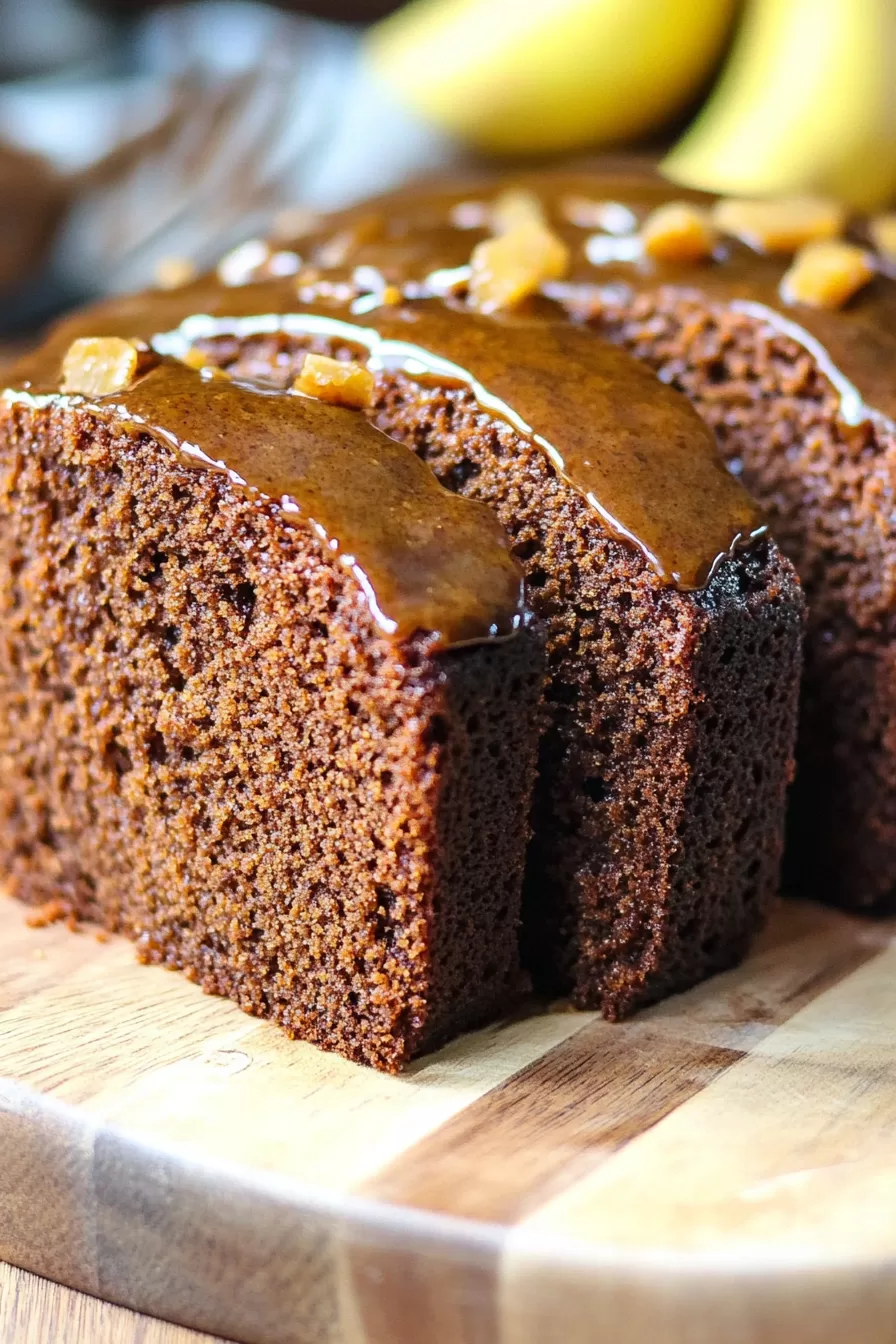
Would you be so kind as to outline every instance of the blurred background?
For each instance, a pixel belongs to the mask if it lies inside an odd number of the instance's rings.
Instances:
[[[312,0],[273,6],[248,0],[201,0],[173,5],[143,0],[0,0],[0,335],[30,328],[71,303],[96,294],[148,285],[173,258],[208,267],[225,249],[265,229],[288,206],[327,210],[421,174],[432,176],[471,163],[493,166],[562,159],[622,147],[652,155],[672,181],[733,193],[821,192],[841,197],[857,209],[885,209],[896,193],[896,0],[410,0]]]

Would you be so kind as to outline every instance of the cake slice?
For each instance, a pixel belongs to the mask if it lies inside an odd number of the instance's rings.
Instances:
[[[505,1009],[519,989],[518,924],[543,667],[541,641],[522,605],[520,571],[490,510],[442,490],[422,461],[346,406],[207,374],[150,349],[153,317],[124,303],[121,311],[80,318],[16,373],[0,402],[0,765],[0,862],[13,894],[54,914],[94,920],[135,940],[140,959],[173,968],[305,1040],[386,1070]]]
[[[327,284],[377,289],[388,283],[415,294],[451,290],[463,295],[474,250],[502,228],[508,207],[534,201],[550,231],[566,247],[568,264],[560,279],[545,278],[540,290],[563,312],[623,346],[685,394],[716,433],[722,454],[766,511],[777,540],[799,571],[809,603],[798,749],[785,870],[786,886],[793,892],[860,910],[886,912],[896,907],[896,656],[894,652],[896,546],[892,505],[896,423],[896,218],[849,221],[835,202],[820,200],[722,201],[667,183],[638,164],[612,163],[603,167],[524,174],[503,182],[476,180],[393,194],[326,220],[317,234],[299,239],[295,249],[312,268],[327,267]]]
[[[265,376],[289,385],[310,353],[367,363],[376,378],[372,416],[380,427],[413,447],[448,488],[494,507],[526,572],[529,598],[548,635],[547,727],[541,742],[524,905],[523,956],[539,987],[616,1018],[738,961],[778,891],[787,783],[791,779],[803,611],[795,573],[770,540],[751,500],[723,467],[712,436],[686,401],[627,356],[583,330],[538,316],[490,317],[431,299],[389,303],[390,295],[364,295],[353,307],[344,303],[345,284],[315,286],[332,298],[296,312],[294,283],[269,282],[190,292],[168,304],[201,313],[167,335],[167,349],[212,361],[236,377]]]

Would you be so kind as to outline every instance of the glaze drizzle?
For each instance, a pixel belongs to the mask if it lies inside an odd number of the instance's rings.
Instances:
[[[566,279],[546,284],[544,292],[582,319],[619,297],[665,289],[697,293],[721,307],[748,312],[805,347],[843,396],[842,416],[845,423],[879,422],[891,431],[896,423],[896,283],[896,268],[882,260],[880,273],[840,311],[782,303],[779,287],[792,258],[764,254],[726,236],[713,258],[698,262],[661,262],[644,257],[634,233],[652,211],[673,200],[710,208],[714,197],[666,182],[640,161],[622,160],[600,168],[563,169],[526,173],[498,182],[475,178],[442,188],[405,189],[328,218],[324,232],[296,240],[294,247],[313,269],[326,235],[355,240],[344,252],[343,266],[326,270],[330,284],[348,284],[359,267],[415,294],[439,289],[451,277],[460,286],[474,245],[489,234],[489,206],[509,186],[531,192],[538,199],[550,227],[570,249],[571,265]],[[860,220],[856,237],[867,242]]]
[[[549,302],[515,317],[483,317],[463,307],[431,298],[353,311],[350,301],[302,303],[293,277],[229,287],[208,278],[179,292],[144,295],[96,306],[62,324],[47,344],[16,369],[7,399],[72,400],[59,393],[60,359],[74,338],[84,335],[118,335],[148,343],[161,361],[126,391],[88,404],[94,412],[140,425],[173,450],[185,465],[225,471],[238,489],[277,502],[284,512],[308,520],[360,580],[381,629],[401,639],[417,629],[432,631],[444,646],[509,634],[521,621],[520,573],[498,524],[485,507],[444,491],[419,459],[356,413],[324,405],[268,385],[205,377],[180,361],[197,342],[226,334],[242,339],[270,332],[348,346],[375,371],[399,370],[418,380],[462,388],[474,396],[486,414],[502,420],[541,449],[555,470],[588,502],[608,532],[636,548],[663,580],[686,590],[704,586],[722,559],[766,531],[755,504],[722,464],[712,434],[684,401],[623,352],[566,322]]]

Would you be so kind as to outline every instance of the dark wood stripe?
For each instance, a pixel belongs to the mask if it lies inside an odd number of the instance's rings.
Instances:
[[[378,1199],[506,1225],[519,1220],[657,1122],[743,1057],[743,1051],[673,1040],[650,1024],[636,1022],[608,1032],[603,1024],[583,1030],[459,1114],[380,1174],[374,1185]]]
[[[669,1049],[661,1033],[636,1023],[616,1030],[601,1027],[585,1029],[488,1094],[406,1153],[366,1187],[377,1199],[494,1223],[494,1238],[471,1256],[462,1239],[454,1255],[443,1243],[437,1255],[418,1240],[399,1247],[375,1243],[354,1247],[348,1258],[348,1273],[368,1344],[421,1344],[421,1340],[450,1340],[452,1344],[492,1344],[499,1336],[497,1287],[501,1249],[508,1225],[592,1168],[598,1159],[623,1145],[743,1055],[739,1051],[682,1044],[674,1070],[657,1072],[656,1063]],[[595,1032],[601,1037],[596,1056]]]
[[[491,1344],[499,1335],[498,1287],[502,1247],[510,1226],[589,1173],[745,1057],[751,1048],[813,999],[848,975],[883,948],[892,931],[806,906],[789,905],[781,909],[746,965],[619,1026],[592,1023],[477,1101],[402,1155],[364,1185],[364,1193],[382,1203],[438,1211],[473,1221],[490,1234],[472,1251],[460,1234],[457,1254],[443,1244],[438,1256],[418,1238],[400,1246],[370,1243],[352,1247],[343,1264],[366,1344],[420,1344],[420,1340],[450,1339],[452,1344]]]
[[[401,1156],[366,1185],[364,1193],[380,1200],[508,1226],[520,1220],[658,1122],[740,1060],[758,1042],[802,1007],[875,954],[882,944],[868,925],[838,914],[795,905],[784,909],[748,964],[617,1026],[593,1022],[471,1105]]]

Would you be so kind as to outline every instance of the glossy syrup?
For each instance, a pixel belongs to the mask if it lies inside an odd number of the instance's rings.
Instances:
[[[242,340],[268,332],[348,346],[372,366],[466,388],[487,412],[542,449],[556,471],[590,503],[607,531],[636,548],[664,581],[686,589],[704,586],[721,558],[748,544],[765,530],[756,506],[722,463],[711,433],[686,403],[627,355],[567,321],[548,303],[516,317],[484,317],[456,304],[426,298],[355,313],[350,302],[302,303],[292,278],[230,287],[208,279],[177,293],[136,296],[89,308],[60,326],[47,344],[15,371],[9,396],[58,400],[61,357],[77,335],[114,335],[143,340],[158,354],[158,364],[125,391],[91,403],[95,412],[138,425],[171,448],[185,465],[226,472],[238,489],[275,501],[285,514],[308,521],[362,585],[381,629],[399,639],[423,629],[445,646],[503,636],[517,628],[522,616],[520,573],[503,532],[486,507],[445,491],[417,457],[358,414],[263,384],[208,376],[180,361],[197,342],[227,334]]]

